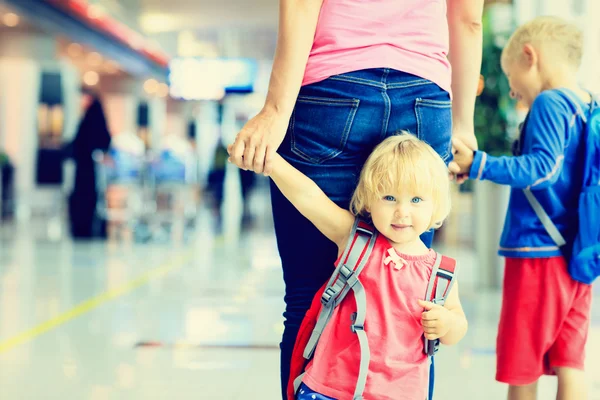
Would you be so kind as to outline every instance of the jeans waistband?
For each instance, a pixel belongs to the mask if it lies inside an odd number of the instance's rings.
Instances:
[[[388,68],[374,68],[372,69],[366,69],[332,76],[327,79],[349,82],[382,88],[390,89],[395,88],[402,88],[430,84],[435,84],[428,80],[412,74]]]

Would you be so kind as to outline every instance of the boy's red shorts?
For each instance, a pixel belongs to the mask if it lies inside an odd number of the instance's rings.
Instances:
[[[568,273],[566,263],[563,257],[550,258],[507,258],[505,271],[501,314],[497,340],[497,380],[512,385],[527,385],[536,381],[544,374],[553,376],[555,367],[567,367],[584,370],[585,346],[589,328],[592,293],[591,286],[574,281]]]

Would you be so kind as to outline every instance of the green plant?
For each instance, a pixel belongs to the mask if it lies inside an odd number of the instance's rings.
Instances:
[[[480,149],[494,155],[509,154],[511,145],[507,133],[509,124],[510,114],[514,112],[514,102],[510,97],[510,88],[507,79],[502,70],[500,61],[502,52],[502,47],[506,41],[510,32],[493,32],[491,22],[493,15],[488,9],[483,16],[483,57],[481,71],[485,84],[483,91],[477,98],[475,112],[475,131]]]
[[[9,165],[10,164],[10,160],[7,154],[1,151],[0,152],[0,167],[5,165]]]

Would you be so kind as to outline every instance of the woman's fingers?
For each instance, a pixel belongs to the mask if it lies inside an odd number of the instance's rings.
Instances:
[[[266,148],[266,152],[264,164],[264,175],[268,175],[267,176],[271,174],[273,170],[273,163],[275,156],[277,148],[277,147],[272,145],[268,145]]]
[[[454,137],[452,139],[452,143],[453,149],[454,154],[459,153],[467,152],[471,152],[474,150],[470,148],[461,140],[458,138]]]
[[[261,112],[247,123],[244,127],[238,134],[230,150],[230,161],[240,168],[268,175],[272,172],[272,166],[275,154],[283,139],[287,128],[288,120],[279,118],[275,118],[272,114]]]
[[[267,147],[263,142],[257,149],[254,156],[253,165],[252,169],[253,169],[255,173],[261,174],[264,172],[265,168],[265,159],[266,155]]]
[[[243,164],[242,168],[248,170],[252,170],[253,168],[254,159],[256,150],[256,146],[252,137],[251,136],[250,140],[247,140],[245,145],[245,149],[243,159]]]
[[[242,132],[240,132],[236,138],[234,144],[233,142],[232,148],[230,154],[231,161],[238,167],[243,168],[243,157],[245,150],[245,143],[242,137]]]

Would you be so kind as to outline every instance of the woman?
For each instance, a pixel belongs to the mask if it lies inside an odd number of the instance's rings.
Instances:
[[[108,150],[111,140],[102,106],[100,100],[92,94],[84,91],[82,100],[85,114],[79,125],[75,138],[65,149],[67,155],[73,158],[76,164],[74,188],[69,200],[69,214],[72,237],[76,239],[87,239],[99,236],[106,237],[106,228],[104,223],[97,218],[96,211],[97,196],[94,161],[92,155],[95,150]]]
[[[448,162],[451,158],[451,136],[457,137],[476,148],[473,123],[474,106],[481,61],[482,35],[481,23],[483,0],[281,0],[278,41],[267,98],[263,110],[239,131],[231,150],[231,160],[241,168],[270,173],[273,154],[277,151],[289,162],[316,182],[332,200],[342,207],[347,208],[362,166],[370,152],[379,142],[402,129],[412,132],[427,142]],[[289,373],[289,362],[300,323],[316,291],[330,276],[336,257],[336,246],[330,242],[284,198],[276,186],[272,185],[272,202],[276,233],[286,287],[285,329],[281,345],[281,374],[283,399]],[[434,234],[424,233],[423,241],[429,246]]]

